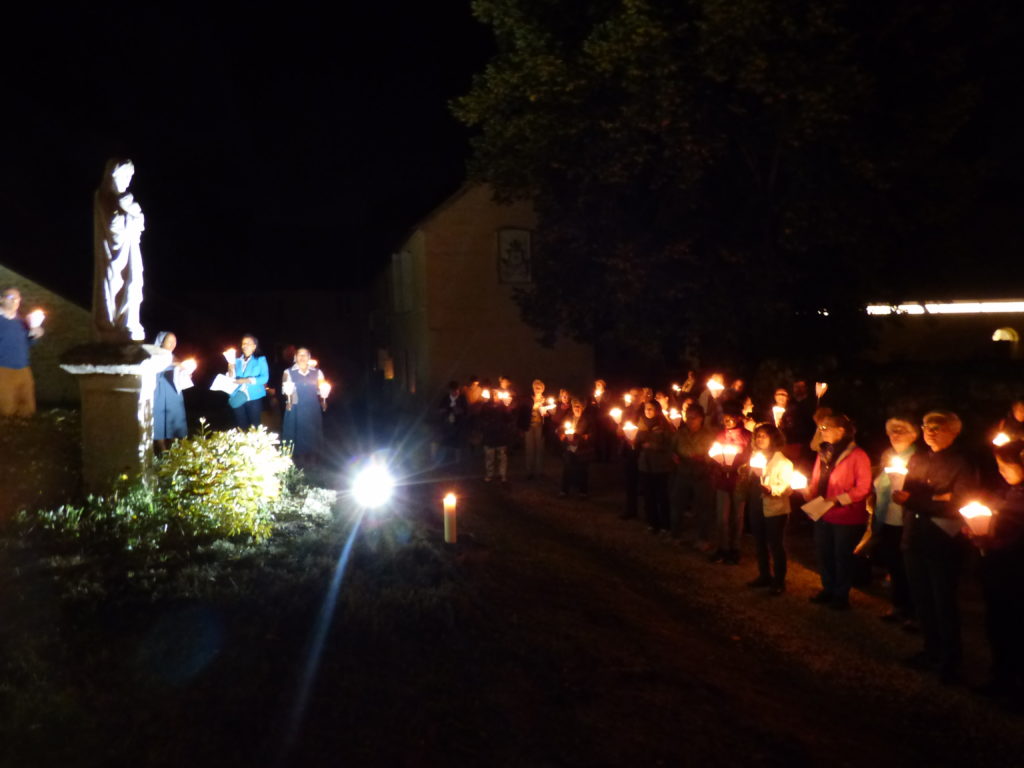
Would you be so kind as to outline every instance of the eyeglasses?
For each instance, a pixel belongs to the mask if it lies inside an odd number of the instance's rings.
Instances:
[[[926,432],[935,432],[942,431],[947,425],[940,423],[938,424],[922,424],[922,430]]]

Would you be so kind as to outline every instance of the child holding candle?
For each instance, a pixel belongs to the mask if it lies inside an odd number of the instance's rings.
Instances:
[[[762,423],[755,428],[753,436],[754,453],[747,468],[746,491],[745,498],[751,530],[756,546],[759,576],[746,585],[753,588],[768,587],[772,596],[784,593],[787,570],[787,557],[784,545],[784,533],[790,509],[788,496],[792,493],[790,483],[794,464],[782,453],[785,441],[781,432],[775,425]]]
[[[868,497],[870,520],[867,537],[857,548],[856,553],[869,554],[874,562],[884,567],[889,572],[892,607],[880,617],[885,622],[902,622],[907,630],[915,628],[914,607],[901,550],[903,527],[903,507],[892,500],[892,493],[902,489],[907,465],[915,451],[919,431],[909,419],[890,418],[884,426],[891,445],[881,456],[881,466],[873,481],[874,494]]]

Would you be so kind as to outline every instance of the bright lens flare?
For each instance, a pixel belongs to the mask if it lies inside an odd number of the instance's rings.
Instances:
[[[390,500],[394,489],[394,479],[385,467],[378,464],[368,464],[356,476],[352,484],[351,492],[356,503],[362,508],[371,509],[383,506]]]

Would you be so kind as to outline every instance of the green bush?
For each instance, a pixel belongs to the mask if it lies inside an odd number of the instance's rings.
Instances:
[[[298,487],[304,483],[301,474],[296,474],[289,454],[279,448],[278,437],[262,428],[242,431],[212,432],[202,419],[200,433],[178,441],[156,461],[154,485],[121,476],[108,496],[89,496],[81,506],[63,505],[54,509],[19,513],[17,523],[22,534],[37,535],[59,545],[91,549],[155,550],[199,539],[216,539],[244,537],[256,542],[266,539],[272,531],[275,505],[281,495],[283,478]]]
[[[272,527],[272,502],[280,496],[282,476],[293,466],[290,455],[279,447],[278,437],[262,427],[243,432],[238,429],[213,433],[201,419],[200,434],[178,441],[159,458],[156,467],[157,487],[156,502],[191,536],[235,537],[243,534],[260,541],[270,535]]]

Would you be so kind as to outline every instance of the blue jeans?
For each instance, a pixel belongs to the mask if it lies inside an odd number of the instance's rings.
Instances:
[[[853,563],[853,551],[863,535],[865,528],[863,524],[850,525],[829,523],[823,520],[819,520],[814,523],[814,537],[817,557],[823,590],[836,599],[847,599],[851,587]]]

